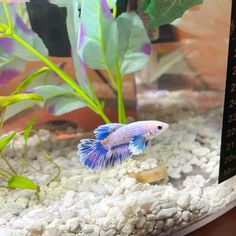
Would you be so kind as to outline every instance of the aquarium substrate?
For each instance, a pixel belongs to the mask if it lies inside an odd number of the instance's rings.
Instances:
[[[39,201],[33,191],[21,190],[10,190],[2,189],[0,193],[0,236],[27,235],[59,236],[90,235],[133,235],[137,236],[154,235],[171,235],[183,227],[187,226],[200,219],[217,211],[236,199],[235,177],[219,185],[217,183],[219,164],[220,132],[212,126],[213,122],[209,125],[209,119],[216,117],[215,113],[221,113],[221,109],[214,109],[205,115],[195,113],[186,105],[182,113],[171,109],[169,116],[175,119],[169,121],[170,127],[166,132],[152,141],[151,145],[142,155],[131,159],[123,164],[112,169],[94,172],[82,166],[76,153],[77,140],[57,140],[53,134],[45,130],[40,130],[44,145],[52,157],[61,167],[61,175],[58,180],[46,185],[50,180],[51,176],[36,173],[31,168],[26,175],[40,184]],[[163,180],[152,184],[137,183],[136,179],[132,178],[128,175],[160,166],[166,166],[169,176]],[[37,136],[31,136],[29,143],[28,154],[30,158],[30,163],[45,173],[53,173],[52,168],[42,157]],[[160,111],[155,112],[156,107],[152,106],[152,113],[142,112],[141,119],[158,119],[161,115]],[[15,146],[18,156],[23,155],[23,137],[18,137]],[[147,106],[140,96],[142,107],[147,110]],[[9,147],[6,151],[9,158],[13,158]],[[169,109],[175,100],[169,99]],[[163,101],[164,97],[160,98],[159,93],[157,101]],[[177,119],[177,114],[181,115],[181,119]],[[156,99],[154,95],[152,102]]]

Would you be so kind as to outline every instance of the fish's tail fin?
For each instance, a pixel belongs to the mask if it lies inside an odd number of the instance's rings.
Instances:
[[[96,170],[104,168],[108,158],[107,153],[108,155],[108,150],[103,146],[99,140],[93,139],[82,139],[79,145],[78,146],[78,150],[77,154],[78,154],[83,165],[91,169]]]

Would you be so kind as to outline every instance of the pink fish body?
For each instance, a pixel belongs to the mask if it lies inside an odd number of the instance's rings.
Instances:
[[[144,151],[148,144],[151,139],[164,132],[168,128],[168,124],[158,121],[139,121],[128,124],[124,125],[125,124],[112,123],[100,126],[94,130],[95,136],[96,134],[96,139],[82,139],[78,147],[78,154],[82,163],[87,167],[95,170],[109,168],[121,163],[134,155],[139,155]]]

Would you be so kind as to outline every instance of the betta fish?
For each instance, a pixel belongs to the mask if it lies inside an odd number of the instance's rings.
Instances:
[[[157,121],[139,121],[128,124],[110,123],[111,124],[102,125],[95,129],[94,132],[96,139],[82,139],[78,147],[78,154],[83,165],[93,170],[106,169],[120,164],[134,155],[138,155],[142,153],[145,149],[149,143],[151,139],[162,133],[167,129],[169,125],[163,122]]]

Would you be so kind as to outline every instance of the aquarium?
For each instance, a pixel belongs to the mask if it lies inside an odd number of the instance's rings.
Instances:
[[[45,236],[102,235],[186,235],[228,211],[236,205],[235,125],[236,117],[234,49],[235,31],[235,7],[231,0],[192,0],[188,1],[134,0],[127,1],[115,0],[47,0],[37,0],[13,1],[1,0],[0,5],[0,179],[0,235],[41,235]]]

